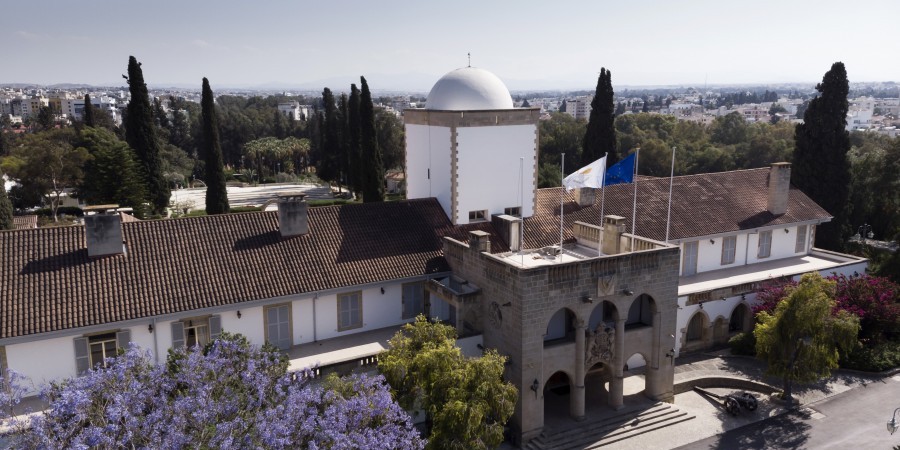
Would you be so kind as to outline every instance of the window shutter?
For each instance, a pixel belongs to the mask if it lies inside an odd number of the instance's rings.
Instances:
[[[73,339],[75,353],[76,371],[77,375],[81,375],[88,371],[90,367],[88,344],[88,339],[83,337]]]
[[[116,333],[117,347],[123,349],[127,350],[128,347],[131,341],[131,334],[129,329],[125,329],[120,331]]]
[[[172,336],[172,342],[173,348],[180,348],[185,345],[184,326],[183,322],[174,322],[171,324]]]
[[[221,331],[221,317],[218,315],[214,315],[209,317],[209,322],[210,340],[211,342],[219,338]]]

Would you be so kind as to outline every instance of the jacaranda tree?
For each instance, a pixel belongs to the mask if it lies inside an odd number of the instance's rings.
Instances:
[[[171,449],[192,448],[240,449],[251,448],[282,449],[304,448],[317,449],[421,449],[424,445],[408,416],[393,400],[383,378],[354,375],[344,379],[332,378],[321,384],[312,384],[308,373],[288,373],[286,356],[273,348],[252,346],[241,335],[226,335],[204,348],[196,347],[170,351],[166,365],[155,365],[149,353],[133,346],[116,358],[107,360],[105,368],[97,367],[82,376],[51,385],[42,393],[50,404],[45,414],[34,419],[29,428],[13,436],[13,448],[164,448]],[[9,404],[14,398],[0,397]]]

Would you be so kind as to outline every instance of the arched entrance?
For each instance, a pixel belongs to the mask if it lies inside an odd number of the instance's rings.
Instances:
[[[640,395],[641,398],[647,393],[649,385],[646,374],[647,364],[647,359],[641,352],[637,352],[625,359],[625,363],[623,369],[624,376],[632,381],[626,384],[623,389],[623,393],[627,403],[629,397]],[[634,382],[638,380],[643,380],[644,383]]]
[[[572,395],[571,391],[572,387],[571,377],[565,371],[557,371],[548,377],[545,381],[542,393],[544,413],[544,427],[570,422],[570,408],[572,400]]]
[[[682,352],[689,352],[699,350],[708,347],[711,342],[711,328],[709,318],[703,310],[698,310],[691,318],[687,326],[683,331],[682,339]]]
[[[751,330],[752,316],[748,307],[745,303],[739,303],[732,311],[730,318],[728,330],[730,335]]]
[[[599,362],[590,367],[586,372],[585,377],[585,398],[586,410],[590,410],[598,408],[603,408],[607,406],[609,402],[609,386],[612,376],[612,368],[608,363]]]

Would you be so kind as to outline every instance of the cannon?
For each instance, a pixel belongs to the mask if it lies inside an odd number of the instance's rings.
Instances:
[[[742,392],[735,394],[718,395],[699,387],[695,387],[693,389],[700,393],[719,400],[722,400],[725,410],[734,416],[739,415],[741,408],[751,411],[757,410],[758,402],[755,396],[747,392]]]

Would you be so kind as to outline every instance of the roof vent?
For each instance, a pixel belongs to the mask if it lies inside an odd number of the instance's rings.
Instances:
[[[116,210],[119,205],[99,205],[86,208],[84,217],[86,242],[89,258],[123,254],[125,250],[120,215]]]
[[[282,194],[278,196],[277,204],[278,208],[278,217],[279,227],[282,238],[288,238],[307,234],[309,232],[308,215],[308,204],[305,200],[305,194],[300,193],[298,194]]]

